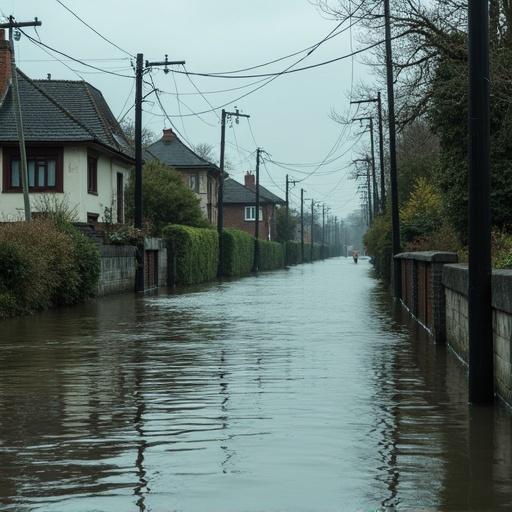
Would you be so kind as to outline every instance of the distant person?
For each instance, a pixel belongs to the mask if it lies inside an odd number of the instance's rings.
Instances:
[[[357,250],[356,252],[355,249],[352,254],[355,265],[356,264],[358,263],[359,254]]]

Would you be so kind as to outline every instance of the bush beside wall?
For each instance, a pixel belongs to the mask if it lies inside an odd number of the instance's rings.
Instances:
[[[246,232],[234,229],[225,229],[223,232],[223,262],[222,275],[230,277],[239,276],[248,274],[253,270],[254,254],[254,238]]]
[[[100,262],[99,252],[94,244],[71,225],[63,222],[56,225],[52,220],[36,220],[29,223],[21,222],[0,225],[0,318],[29,313],[55,306],[76,304],[94,295],[99,274]]]
[[[174,283],[183,285],[196,284],[212,280],[216,277],[218,268],[218,256],[219,250],[218,235],[216,231],[212,229],[202,228],[196,228],[180,225],[169,225],[163,229],[163,235],[169,242],[170,257],[174,264]]]
[[[260,256],[259,261],[259,270],[264,271],[279,269],[284,267],[284,247],[282,243],[267,241],[259,241],[259,252]]]

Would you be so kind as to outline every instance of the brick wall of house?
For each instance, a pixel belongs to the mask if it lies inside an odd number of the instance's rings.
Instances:
[[[254,235],[254,221],[245,221],[245,204],[226,204],[224,207],[224,226],[227,228],[233,228],[241,230],[253,235]],[[260,224],[259,234],[259,238],[263,240],[268,240],[270,232],[270,238],[274,240],[275,236],[273,221],[274,205],[261,205],[263,212],[263,220]]]

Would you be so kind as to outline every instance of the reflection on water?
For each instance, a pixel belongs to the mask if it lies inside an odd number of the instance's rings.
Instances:
[[[512,506],[512,417],[506,409],[468,407],[464,370],[443,347],[435,347],[390,301],[365,262],[357,266],[345,259],[338,259],[197,289],[189,293],[137,298],[129,295],[104,299],[80,307],[4,322],[0,326],[0,509],[8,511],[219,511],[462,510],[509,510]]]

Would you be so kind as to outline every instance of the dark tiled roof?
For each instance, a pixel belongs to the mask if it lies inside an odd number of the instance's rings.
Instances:
[[[163,138],[148,146],[144,152],[144,159],[147,161],[158,160],[165,164],[175,168],[208,168],[219,171],[219,168],[214,164],[202,158],[182,142],[178,137],[174,135],[173,139],[169,141]]]
[[[133,158],[133,152],[127,139],[112,113],[100,91],[83,81],[39,80],[32,80],[18,69],[18,80],[26,142],[97,142],[126,157]],[[0,108],[0,141],[13,142],[18,141],[11,86]]]
[[[229,204],[254,204],[256,200],[256,195],[254,190],[230,178],[224,180],[224,203]],[[267,203],[282,204],[285,202],[280,198],[260,185],[260,203]]]

